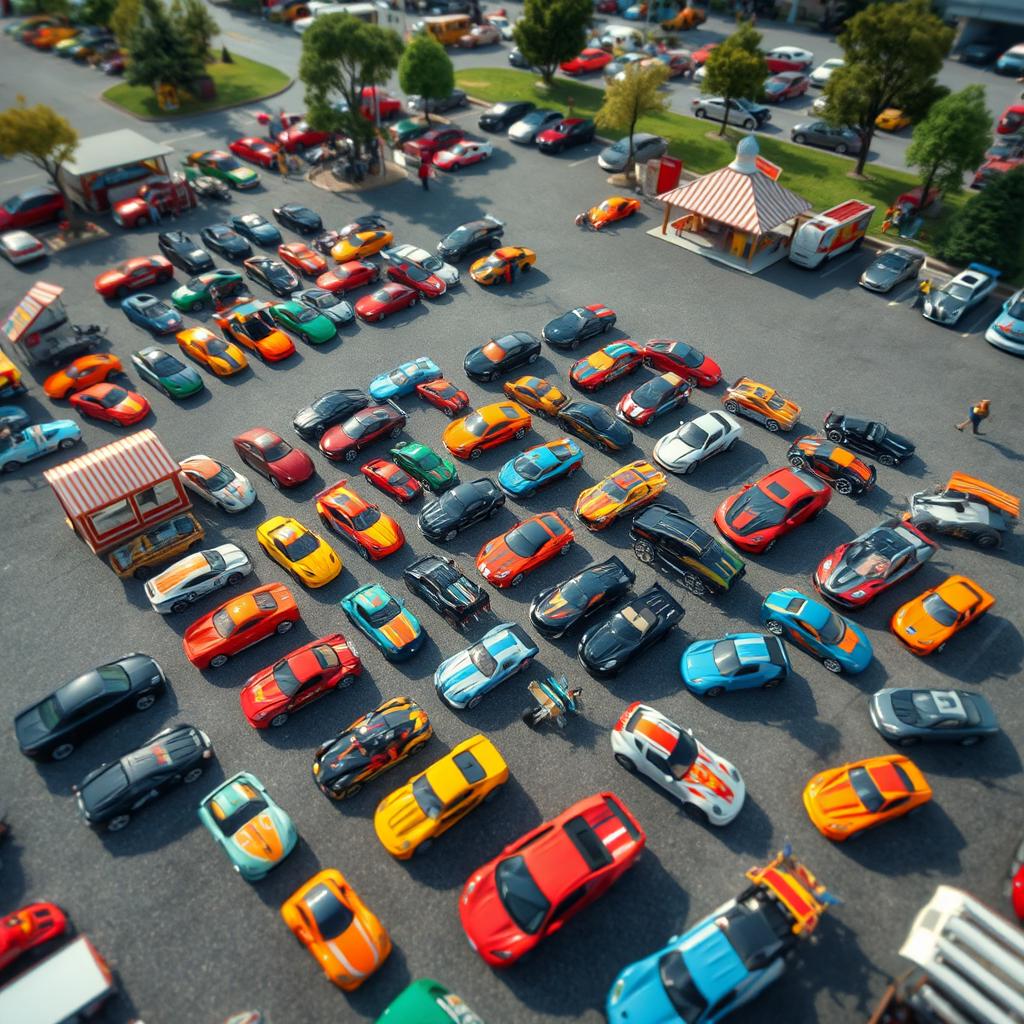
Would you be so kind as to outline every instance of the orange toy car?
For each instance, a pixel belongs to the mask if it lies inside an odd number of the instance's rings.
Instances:
[[[664,473],[643,459],[625,465],[580,493],[574,507],[575,516],[591,531],[601,530],[611,525],[623,516],[653,502],[668,484]]]
[[[722,400],[727,411],[735,415],[741,415],[762,423],[771,432],[788,431],[797,423],[801,412],[800,406],[781,395],[772,388],[746,377],[743,377],[727,388]]]
[[[462,459],[477,459],[484,450],[514,439],[522,439],[532,426],[532,418],[526,410],[513,401],[504,401],[481,407],[468,415],[453,421],[444,431],[442,439],[447,449],[456,457]]]
[[[290,337],[278,328],[270,312],[269,303],[246,298],[215,318],[226,339],[254,352],[265,362],[279,361],[293,355],[296,347]]]
[[[326,259],[303,242],[289,242],[280,244],[277,251],[280,258],[287,264],[300,273],[312,277],[325,273],[328,268]]]
[[[595,230],[600,230],[610,224],[628,217],[638,212],[640,208],[640,200],[618,196],[612,196],[577,216],[576,221],[578,226],[586,225]]]
[[[534,516],[520,523],[512,529],[487,542],[481,549],[476,560],[476,567],[488,581],[498,588],[513,587],[521,583],[525,575],[558,554],[567,554],[574,540],[573,530],[559,512],[551,511]]]
[[[568,399],[566,395],[545,379],[528,375],[502,385],[506,395],[528,409],[553,417],[561,407],[567,403]]]
[[[112,373],[123,371],[123,366],[118,357],[110,353],[96,353],[85,355],[76,359],[66,367],[58,371],[46,379],[43,386],[47,396],[56,399],[63,399],[94,384],[107,381]]]
[[[920,770],[906,756],[894,754],[865,759],[819,773],[810,780],[803,793],[804,804],[811,821],[826,838],[839,842],[852,838],[864,831],[911,812],[931,800],[932,792]]]
[[[331,982],[348,992],[357,988],[387,959],[392,947],[390,937],[380,922],[349,885],[343,875],[335,869],[327,869],[314,876],[281,905],[281,916],[292,932],[318,962]]]
[[[236,345],[220,338],[204,327],[195,327],[179,331],[176,338],[182,352],[208,369],[216,376],[230,376],[244,370],[248,364],[244,352]]]
[[[357,548],[361,556],[368,560],[379,560],[399,550],[405,542],[403,531],[396,521],[377,506],[366,501],[347,486],[345,478],[315,496],[316,508],[321,520],[336,534]]]
[[[926,591],[902,606],[894,613],[890,625],[892,632],[914,653],[921,656],[940,652],[952,636],[984,615],[995,603],[995,598],[970,579],[960,575],[952,575],[937,586]]]

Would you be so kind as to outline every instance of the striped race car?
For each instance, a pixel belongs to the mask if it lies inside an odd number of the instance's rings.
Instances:
[[[587,356],[573,363],[570,369],[570,380],[573,386],[580,391],[591,392],[623,376],[633,373],[643,365],[644,355],[644,347],[631,340],[613,341]]]
[[[484,696],[507,678],[529,666],[539,649],[530,637],[516,624],[505,622],[493,627],[477,643],[442,662],[435,671],[434,684],[440,698],[450,707],[457,709],[472,709],[480,703]]]
[[[406,609],[402,598],[393,598],[381,584],[367,584],[356,589],[342,598],[340,605],[351,622],[367,636],[388,660],[400,660],[412,656],[421,647],[426,635],[416,617]]]

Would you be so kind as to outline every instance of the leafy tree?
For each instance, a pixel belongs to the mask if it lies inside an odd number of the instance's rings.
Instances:
[[[393,30],[370,24],[347,13],[332,13],[317,18],[303,35],[299,75],[304,84],[309,123],[318,130],[345,133],[352,140],[355,158],[359,158],[364,148],[373,138],[375,125],[361,114],[363,86],[384,86],[398,66],[403,48],[402,40]]]
[[[123,47],[127,47],[129,39],[139,20],[141,9],[141,0],[118,0],[109,19],[109,25],[117,40]]]
[[[405,48],[398,65],[399,81],[402,91],[407,94],[421,96],[425,99],[441,100],[451,94],[455,84],[453,64],[443,46],[431,36],[424,32],[414,36]],[[429,111],[425,109],[426,122],[430,123]]]
[[[628,134],[628,152],[626,175],[632,177],[634,169],[634,145],[633,140],[638,120],[644,116],[669,110],[669,99],[658,91],[668,78],[668,68],[659,61],[642,68],[638,62],[626,66],[624,79],[613,79],[607,86],[601,108],[594,119],[599,128]]]
[[[71,13],[71,7],[70,0],[37,0],[36,6],[39,13],[50,14],[56,16],[70,17]]]
[[[934,104],[927,115],[916,127],[906,157],[908,165],[918,167],[923,177],[922,196],[926,198],[934,183],[942,193],[960,191],[965,173],[982,162],[992,133],[992,119],[986,107],[984,86],[973,83],[959,92],[945,97]]]
[[[856,173],[862,174],[868,157],[878,115],[888,107],[897,107],[916,119],[923,116],[932,102],[939,98],[935,78],[952,43],[955,32],[931,12],[928,0],[904,0],[900,3],[876,2],[848,20],[837,39],[844,52],[845,65],[835,70],[826,84],[827,114],[829,121],[853,125],[861,131],[863,142],[857,161]]]
[[[129,57],[125,74],[129,84],[149,86],[155,90],[164,84],[187,90],[204,72],[203,56],[196,50],[192,40],[185,37],[161,0],[140,0],[139,18],[129,35],[126,49]]]
[[[592,0],[525,0],[523,15],[514,26],[514,41],[529,64],[539,70],[546,85],[550,86],[560,64],[577,56],[586,44],[593,12]]]
[[[78,17],[85,23],[98,26],[109,26],[113,12],[116,6],[117,0],[85,0],[78,9]]]
[[[759,49],[762,37],[750,24],[745,22],[718,47],[712,51],[705,65],[705,75],[700,87],[703,94],[723,97],[725,104],[725,112],[719,135],[724,135],[733,101],[738,98],[757,99],[761,94],[764,82],[769,73],[766,62]]]
[[[177,29],[191,44],[195,51],[205,63],[213,59],[211,41],[221,30],[203,0],[173,0],[171,15]]]

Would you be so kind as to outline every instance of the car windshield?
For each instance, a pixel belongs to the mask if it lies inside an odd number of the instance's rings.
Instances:
[[[774,410],[780,410],[784,408],[785,404],[785,400],[776,394],[774,394],[769,398],[767,399],[766,403],[768,407]]]
[[[556,593],[570,607],[580,611],[585,610],[588,606],[593,596],[592,592],[582,586],[581,582],[577,580],[571,580]]]
[[[253,341],[260,341],[264,340],[276,332],[276,328],[259,317],[253,317],[241,323],[241,328],[247,337]]]
[[[690,447],[694,449],[698,449],[703,448],[708,438],[708,433],[698,426],[692,421],[686,424],[679,432],[677,436],[678,440]]]
[[[953,298],[958,301],[965,302],[970,299],[974,289],[959,283],[952,283],[943,290]]]
[[[463,428],[474,437],[481,437],[487,428],[487,422],[479,412],[475,412],[467,416],[463,421]]]
[[[825,644],[832,645],[838,644],[845,636],[847,629],[847,625],[843,619],[835,613],[830,611],[826,620],[822,625],[817,628],[818,635]]]
[[[523,857],[513,856],[501,861],[495,869],[495,881],[499,897],[513,922],[526,934],[535,934],[540,928],[550,908],[550,904],[541,891],[532,877]]]
[[[497,669],[497,663],[484,644],[480,643],[470,648],[468,652],[470,660],[480,673],[487,677],[491,677]]]
[[[127,391],[113,386],[105,395],[101,397],[100,402],[105,408],[111,408],[118,405],[124,401],[129,397]]]
[[[333,294],[328,291],[308,292],[305,297],[305,301],[311,304],[317,309],[328,309],[338,304],[338,300]]]
[[[713,648],[713,656],[717,670],[722,676],[732,676],[740,666],[735,643],[731,640],[717,642]]]
[[[221,465],[214,475],[205,479],[205,484],[208,489],[213,490],[218,490],[227,486],[234,480],[235,476],[234,472],[226,466]]]
[[[375,628],[380,628],[395,619],[400,613],[401,609],[397,602],[394,598],[388,597],[387,601],[380,607],[365,611],[364,614],[367,622]]]
[[[289,445],[282,440],[277,440],[279,441],[267,443],[261,446],[261,450],[264,457],[268,463],[280,460],[286,456],[291,450]]]
[[[849,782],[856,795],[868,812],[874,813],[880,809],[884,801],[881,793],[871,777],[867,769],[860,766],[849,771]]]
[[[298,323],[307,323],[316,319],[319,314],[307,306],[303,305],[296,308],[288,307],[287,314],[290,319]]]
[[[515,528],[506,534],[505,541],[508,548],[520,557],[529,557],[535,555],[549,539],[549,534],[537,521],[531,520]]]
[[[151,318],[162,317],[170,313],[169,307],[164,302],[156,302],[148,305],[145,309],[146,314]]]
[[[238,169],[242,165],[233,157],[224,155],[222,156],[216,156],[209,158],[209,163],[213,166],[215,166],[222,170],[227,171]]]
[[[309,556],[318,549],[319,543],[315,535],[309,532],[303,532],[294,536],[290,541],[278,542],[289,560],[295,562]]]
[[[446,241],[453,245],[460,245],[470,240],[473,234],[473,228],[465,225],[456,229],[447,237]]]
[[[182,364],[171,356],[165,353],[161,353],[160,355],[154,358],[151,365],[154,372],[161,376],[170,376],[185,368]]]
[[[409,379],[407,374],[402,369],[396,369],[387,375],[387,379],[395,386],[401,386],[408,382]]]
[[[329,941],[336,938],[349,928],[354,918],[353,912],[323,883],[317,885],[306,894],[305,902],[315,921],[323,941]]]
[[[358,531],[363,531],[368,529],[374,525],[381,517],[381,513],[379,509],[375,507],[367,506],[365,509],[351,516],[352,526]]]
[[[443,261],[438,257],[434,255],[428,254],[421,256],[417,253],[415,258],[421,267],[428,272],[435,272],[442,269],[444,265]]]
[[[890,269],[896,271],[900,271],[906,267],[908,261],[904,256],[890,252],[881,257],[878,261],[877,265],[884,269]]]
[[[881,531],[864,540],[852,543],[847,550],[846,561],[852,571],[866,579],[879,579],[885,577],[892,564],[890,555],[879,549],[883,546],[891,549],[893,538],[887,531]]]
[[[522,479],[532,481],[539,479],[546,470],[541,466],[537,457],[532,454],[525,454],[517,458],[513,464],[514,470]]]
[[[248,800],[247,802],[225,818],[219,819],[214,813],[211,816],[224,836],[232,836],[252,819],[267,809],[268,805],[262,798],[257,797]]]
[[[411,787],[413,796],[424,816],[430,819],[437,819],[443,808],[442,803],[425,775],[422,775],[414,781]]]
[[[295,675],[287,659],[277,663],[272,670],[272,675],[280,690],[284,696],[291,697],[297,692],[301,684],[299,679]]]
[[[682,1021],[696,1021],[701,1018],[708,1005],[696,986],[680,951],[674,950],[661,957],[658,964],[659,976],[669,1001]]]
[[[1021,320],[1024,319],[1024,295],[1021,298],[1009,305],[1006,311],[1007,315],[1012,318]]]
[[[932,593],[926,597],[923,603],[923,608],[931,618],[941,625],[947,627],[954,625],[957,619],[958,612],[952,607],[937,593]]]
[[[37,706],[37,711],[41,721],[46,729],[51,730],[55,728],[61,720],[60,707],[57,700],[54,696],[50,696]]]
[[[283,282],[296,279],[290,270],[282,264],[274,263],[270,263],[265,265],[264,269],[268,279],[278,282]]]
[[[216,631],[220,637],[225,638],[232,636],[236,628],[236,624],[226,609],[222,608],[213,615],[212,619],[212,623]]]

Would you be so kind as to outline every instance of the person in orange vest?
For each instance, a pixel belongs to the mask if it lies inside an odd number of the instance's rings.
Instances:
[[[978,428],[981,422],[988,418],[990,414],[990,399],[983,399],[976,403],[971,409],[968,419],[956,425],[956,429],[962,432],[969,423],[972,429],[972,433],[976,435],[982,433]]]

